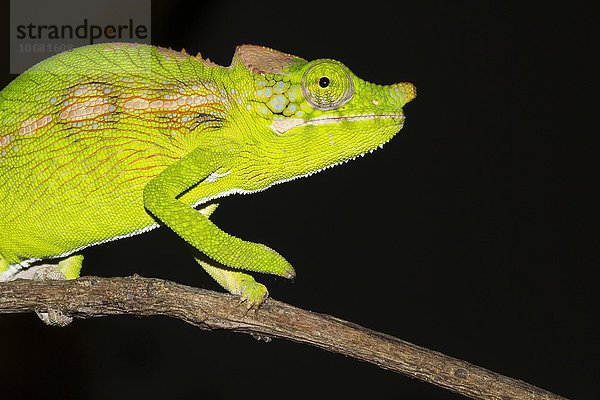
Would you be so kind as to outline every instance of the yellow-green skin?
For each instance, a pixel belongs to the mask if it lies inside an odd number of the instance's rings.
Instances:
[[[268,290],[243,271],[263,272],[293,278],[294,270],[282,256],[264,245],[247,242],[221,231],[207,218],[217,205],[212,200],[234,193],[250,193],[315,172],[373,150],[390,140],[403,126],[402,106],[415,97],[415,88],[409,83],[381,86],[362,81],[339,62],[331,60],[306,61],[298,57],[253,45],[239,46],[229,68],[180,52],[139,44],[113,43],[82,47],[51,57],[28,70],[0,92],[0,280],[7,280],[34,261],[72,256],[59,264],[67,278],[77,278],[82,258],[75,255],[85,247],[141,233],[165,224],[198,250],[196,260],[224,287],[253,306],[262,303]]]

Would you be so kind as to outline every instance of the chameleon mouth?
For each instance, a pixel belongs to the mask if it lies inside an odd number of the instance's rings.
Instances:
[[[290,130],[299,126],[316,125],[321,125],[341,122],[344,121],[352,122],[374,120],[388,119],[395,120],[399,123],[403,122],[405,118],[403,114],[367,114],[363,115],[339,116],[326,116],[318,117],[306,120],[301,118],[288,118],[280,120],[274,120],[271,127],[277,134],[281,135]]]

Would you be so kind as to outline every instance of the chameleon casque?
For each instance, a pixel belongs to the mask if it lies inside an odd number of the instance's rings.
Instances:
[[[105,43],[77,48],[46,59],[16,78],[0,94],[0,282],[16,278],[35,262],[50,259],[60,259],[56,269],[66,279],[78,278],[83,258],[79,252],[86,247],[146,232],[165,224],[198,251],[193,253],[198,263],[225,289],[237,295],[251,307],[258,307],[268,295],[268,290],[247,272],[269,273],[288,278],[296,276],[293,268],[281,255],[264,245],[241,240],[219,229],[208,218],[218,205],[214,201],[227,195],[257,192],[283,182],[308,175],[372,151],[389,141],[404,126],[403,106],[417,96],[413,84],[374,85],[357,77],[343,63],[328,59],[308,60],[256,45],[238,45],[230,67],[222,67],[200,57],[164,48],[128,43]]]

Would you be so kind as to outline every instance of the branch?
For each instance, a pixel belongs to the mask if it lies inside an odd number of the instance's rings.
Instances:
[[[257,313],[245,311],[245,307],[239,307],[237,298],[231,295],[194,288],[167,281],[134,276],[126,278],[110,278],[84,277],[70,281],[42,281],[18,280],[0,284],[0,313],[46,312],[50,310],[59,310],[72,317],[83,318],[124,314],[142,316],[162,315],[177,318],[205,330],[223,329],[269,337],[284,338],[355,358],[441,387],[474,399],[512,399],[547,400],[564,398],[518,380],[509,378],[463,361],[333,317],[304,310],[270,299],[265,302]]]

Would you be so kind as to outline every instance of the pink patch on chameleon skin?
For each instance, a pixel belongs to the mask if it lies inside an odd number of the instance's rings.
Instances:
[[[3,147],[11,143],[11,142],[13,138],[14,137],[7,135],[0,137],[0,147]]]
[[[43,127],[49,124],[52,120],[52,116],[50,115],[39,117],[33,117],[26,120],[22,123],[20,128],[18,134],[22,136],[27,136],[31,135],[34,131]]]
[[[63,109],[59,115],[59,117],[63,120],[71,122],[77,122],[87,120],[95,119],[96,117],[108,114],[115,110],[115,106],[109,103],[108,99],[104,98],[96,98],[80,102],[76,102]]]
[[[123,104],[123,108],[128,109],[134,109],[138,110],[143,109],[147,109],[149,106],[149,101],[143,98],[133,98],[128,100]]]
[[[184,95],[177,93],[173,94],[164,95],[164,99],[149,100],[142,98],[133,98],[126,101],[122,106],[126,109],[131,109],[138,110],[145,109],[171,111],[178,111],[180,108],[205,106],[205,105],[218,102],[222,100],[212,93],[201,95],[196,94]]]

